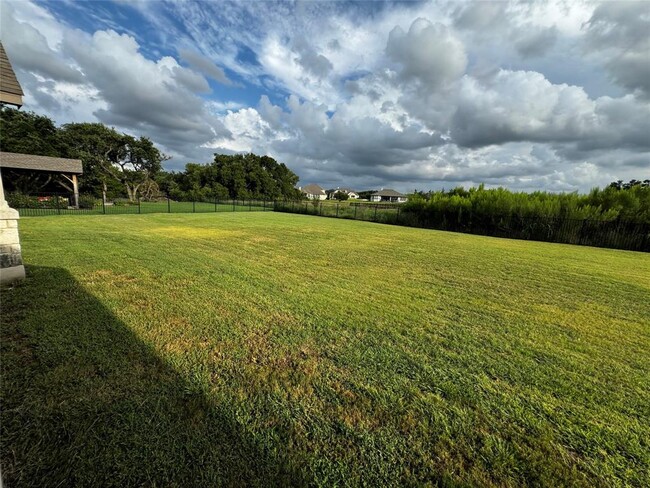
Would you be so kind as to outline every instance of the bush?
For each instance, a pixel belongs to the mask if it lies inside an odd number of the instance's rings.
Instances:
[[[96,203],[96,198],[92,195],[84,194],[86,195],[80,195],[79,198],[79,208],[84,209],[93,209]]]
[[[30,196],[15,192],[6,194],[6,199],[10,207],[15,208],[67,208],[69,204],[68,198],[60,196]]]

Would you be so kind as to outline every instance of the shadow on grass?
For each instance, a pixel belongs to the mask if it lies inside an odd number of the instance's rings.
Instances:
[[[28,281],[2,292],[1,341],[1,469],[6,486],[253,486],[301,485],[309,483],[300,473],[290,471],[279,453],[271,453],[255,444],[228,406],[214,404],[162,360],[98,300],[91,295],[64,269],[32,266],[28,268]]]

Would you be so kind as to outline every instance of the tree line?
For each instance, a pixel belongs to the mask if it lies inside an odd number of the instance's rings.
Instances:
[[[149,138],[122,133],[101,123],[71,123],[58,126],[46,116],[5,107],[0,112],[0,151],[66,158],[81,159],[84,173],[79,180],[81,193],[106,198],[125,197],[132,201],[139,198],[152,199],[168,196],[178,200],[225,199],[258,199],[299,198],[299,192],[295,188],[299,177],[287,167],[268,156],[215,154],[213,163],[207,164],[188,163],[183,172],[166,172],[161,165],[170,157],[162,153]],[[72,191],[67,180],[56,175],[31,171],[6,169],[4,179],[7,192],[14,192],[27,195],[50,191]]]
[[[433,191],[427,192],[415,191],[403,206],[403,210],[412,217],[424,221],[443,218],[456,220],[460,222],[472,220],[494,222],[495,219],[516,217],[521,219],[544,218],[611,221],[618,219],[628,221],[650,223],[650,179],[626,182],[617,181],[604,188],[593,188],[588,194],[536,192],[528,193],[511,191],[503,188],[487,189],[483,186],[467,189],[460,187],[449,190]]]

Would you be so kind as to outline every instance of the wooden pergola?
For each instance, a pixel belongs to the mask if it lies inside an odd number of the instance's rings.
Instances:
[[[66,180],[72,185],[72,191],[74,195],[74,206],[78,208],[79,202],[78,175],[83,174],[82,164],[81,160],[16,153],[0,152],[0,169],[6,169],[21,170],[47,173],[63,177]]]

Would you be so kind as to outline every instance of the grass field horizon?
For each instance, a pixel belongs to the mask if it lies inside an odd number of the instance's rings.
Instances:
[[[226,212],[214,214],[166,214],[23,218],[19,223],[28,280],[2,292],[0,449],[2,474],[7,486],[131,486],[267,486],[271,485],[366,486],[647,486],[650,482],[650,301],[650,254],[506,239],[273,212]]]

